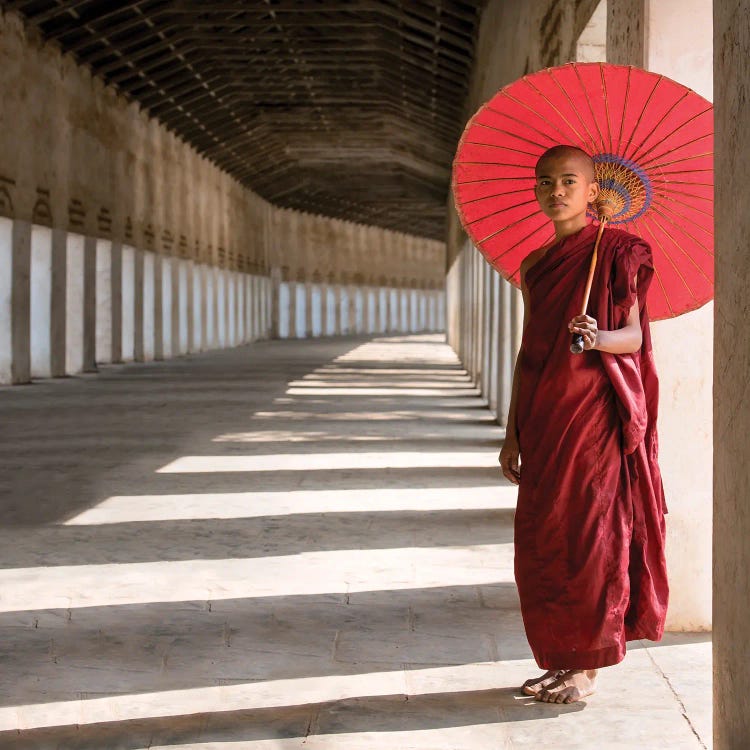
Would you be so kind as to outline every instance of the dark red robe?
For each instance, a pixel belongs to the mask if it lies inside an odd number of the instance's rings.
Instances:
[[[515,572],[527,637],[540,668],[600,668],[623,660],[627,639],[661,639],[667,606],[668,588],[664,552],[666,507],[658,464],[656,428],[658,389],[645,302],[653,271],[651,249],[642,239],[608,226],[604,231],[588,311],[604,331],[624,327],[637,292],[643,336],[642,350],[633,354],[615,355],[592,351],[571,355],[568,323],[579,311],[597,228],[592,225],[556,244],[526,273],[530,310],[521,348],[517,420],[521,458],[521,478],[515,522]]]

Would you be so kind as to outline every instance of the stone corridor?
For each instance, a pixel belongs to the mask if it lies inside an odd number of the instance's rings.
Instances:
[[[99,374],[0,389],[0,450],[5,471],[0,478],[0,501],[5,522],[0,534],[0,748],[85,748],[89,749],[196,748],[396,750],[567,747],[697,750],[710,747],[710,643],[707,635],[672,635],[660,644],[635,644],[624,663],[602,673],[600,692],[584,705],[546,707],[519,695],[515,686],[536,672],[523,633],[512,573],[512,518],[516,491],[503,480],[496,464],[502,433],[450,348],[436,334],[384,338],[266,342],[164,362],[107,367]]]

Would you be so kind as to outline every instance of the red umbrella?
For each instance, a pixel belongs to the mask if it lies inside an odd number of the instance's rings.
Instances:
[[[550,241],[555,236],[550,222],[540,211],[534,196],[535,164],[545,150],[556,144],[579,146],[594,158],[601,194],[614,208],[609,224],[619,225],[649,242],[654,253],[655,279],[647,297],[651,320],[672,317],[704,305],[713,295],[713,105],[690,89],[663,76],[632,67],[597,63],[571,63],[529,75],[503,88],[475,114],[466,127],[454,161],[452,186],[456,208],[466,231],[487,260],[507,279],[518,286],[520,263],[528,253]]]

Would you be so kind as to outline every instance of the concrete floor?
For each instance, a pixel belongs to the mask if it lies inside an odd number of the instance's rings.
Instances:
[[[437,335],[382,339],[273,342],[162,363],[112,367],[97,375],[0,390],[0,509],[5,522],[0,533],[0,748],[19,748],[197,748],[397,750],[566,747],[697,750],[710,747],[710,642],[705,635],[672,635],[659,644],[635,643],[624,663],[602,672],[600,691],[584,704],[549,707],[519,696],[516,686],[536,671],[523,634],[512,572],[512,520],[515,492],[500,476],[496,461],[502,435],[450,350]]]

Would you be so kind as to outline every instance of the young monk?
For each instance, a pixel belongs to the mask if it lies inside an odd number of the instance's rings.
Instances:
[[[653,361],[645,297],[653,272],[650,247],[640,238],[608,226],[602,237],[587,315],[579,314],[597,230],[587,219],[587,208],[600,195],[591,157],[571,146],[557,146],[544,153],[537,163],[535,195],[543,212],[555,225],[555,241],[531,253],[520,266],[524,305],[523,340],[514,375],[506,438],[499,457],[504,475],[519,487],[515,526],[515,572],[525,629],[535,660],[546,673],[523,684],[522,691],[548,703],[569,703],[590,696],[595,690],[597,670],[623,660],[628,640],[662,638],[668,593],[664,551],[664,497],[657,461],[656,427],[658,386]],[[584,353],[570,353],[571,334],[583,335]]]

